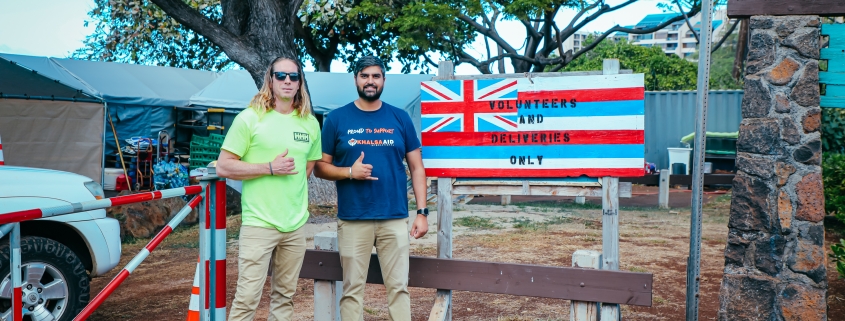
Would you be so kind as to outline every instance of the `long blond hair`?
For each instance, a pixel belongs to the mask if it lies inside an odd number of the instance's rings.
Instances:
[[[272,88],[273,74],[273,68],[276,63],[283,60],[287,60],[291,61],[297,65],[298,72],[300,75],[300,82],[298,90],[294,97],[293,106],[294,110],[298,111],[299,117],[306,118],[312,113],[312,108],[310,96],[306,90],[306,83],[301,64],[296,60],[288,57],[280,56],[272,61],[265,72],[263,84],[261,88],[251,101],[249,107],[256,111],[260,118],[275,107],[275,99]]]

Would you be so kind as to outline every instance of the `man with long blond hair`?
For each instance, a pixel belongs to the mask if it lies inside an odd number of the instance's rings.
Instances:
[[[270,314],[268,320],[291,320],[293,315],[292,301],[306,249],[306,238],[300,229],[309,219],[307,181],[317,160],[321,159],[321,134],[319,125],[313,113],[300,62],[290,58],[279,57],[272,62],[265,73],[263,85],[248,107],[236,116],[223,143],[217,166],[217,174],[221,177],[242,180],[242,225],[239,238],[238,275],[237,289],[228,320],[252,320],[259,302],[272,256],[274,266],[270,300]]]

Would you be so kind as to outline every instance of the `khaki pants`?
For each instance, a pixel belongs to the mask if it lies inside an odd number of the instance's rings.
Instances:
[[[367,273],[373,246],[376,247],[384,282],[386,287],[390,319],[396,321],[411,321],[410,298],[407,288],[408,283],[410,238],[408,228],[408,218],[403,219],[347,221],[338,220],[338,241],[343,271],[343,293],[340,303],[342,321],[363,321],[364,293]]]
[[[306,249],[306,240],[301,229],[287,233],[282,233],[275,229],[249,226],[241,226],[239,242],[238,271],[237,290],[231,308],[228,321],[253,320],[255,312],[260,300],[271,258],[271,254],[275,251],[273,263],[274,270],[271,285],[269,321],[282,320],[291,320],[293,315],[293,306],[292,297],[295,292]]]

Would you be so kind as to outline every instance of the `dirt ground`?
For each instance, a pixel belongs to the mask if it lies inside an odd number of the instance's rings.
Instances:
[[[486,204],[497,200],[489,197],[490,202],[482,202],[478,197],[469,204],[455,206],[453,258],[462,259],[559,266],[571,266],[571,253],[580,249],[601,251],[601,210],[595,199],[584,205],[577,205],[567,198],[513,199],[514,205],[506,206]],[[689,248],[689,192],[673,192],[672,199],[677,203],[687,199],[686,208],[658,210],[649,202],[643,201],[639,204],[622,201],[620,215],[620,265],[622,270],[654,273],[653,306],[647,307],[622,305],[623,320],[683,320],[685,316],[685,300],[686,258]],[[197,229],[193,227],[178,230],[161,244],[89,320],[185,320],[197,256]],[[453,318],[457,320],[569,320],[569,301],[563,300],[464,292],[455,292],[453,299]],[[700,320],[715,320],[719,303],[718,294],[723,268],[729,204],[729,195],[709,194],[704,212],[702,240]],[[240,216],[229,217],[229,236],[227,258],[227,295],[230,302],[234,295],[237,275],[237,234]],[[829,265],[829,321],[845,320],[845,280],[839,280],[833,267]],[[367,285],[364,320],[389,320],[384,287],[380,285]],[[295,301],[296,320],[313,320],[313,281],[301,279]],[[434,301],[434,289],[411,288],[413,320],[427,320]],[[330,208],[314,209],[322,213],[305,226],[307,235],[336,228]],[[412,241],[411,255],[436,256],[436,235],[432,232],[422,239]],[[127,263],[146,243],[145,239],[132,244],[124,244],[121,266]],[[256,320],[266,320],[269,307],[269,282],[258,310]],[[92,295],[100,291],[120,269],[115,269],[109,275],[92,280]],[[826,246],[844,236],[827,230]],[[430,215],[430,230],[436,229],[435,215]],[[635,189],[635,199],[638,192],[648,194],[649,190]],[[313,247],[309,236],[309,248]]]

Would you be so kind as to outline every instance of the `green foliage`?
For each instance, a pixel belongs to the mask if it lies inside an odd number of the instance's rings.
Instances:
[[[496,222],[492,222],[491,218],[487,218],[475,216],[467,216],[465,217],[460,217],[454,220],[455,225],[467,227],[474,229],[499,229],[500,227]]]
[[[831,259],[832,263],[834,263],[840,278],[845,278],[845,239],[840,239],[840,243],[831,245],[832,254],[829,255]]]
[[[733,78],[732,73],[736,52],[738,33],[734,33],[727,38],[721,47],[711,54],[710,79],[709,85],[711,90],[726,89],[743,89],[743,83],[742,79],[737,80]],[[719,39],[724,35],[718,35]],[[694,56],[698,54],[697,52]]]
[[[822,134],[821,136],[824,152],[845,153],[845,109],[835,108],[822,108]]]
[[[831,153],[824,153],[822,165],[825,205],[826,212],[834,215],[845,223],[845,154]]]
[[[635,73],[644,73],[646,90],[696,90],[697,65],[674,55],[668,56],[658,47],[644,47],[631,44],[624,40],[616,42],[604,40],[594,48],[570,63],[562,70],[567,71],[581,71],[602,70],[603,59],[615,58],[620,60],[621,69],[631,69]],[[592,39],[588,38],[588,44]]]
[[[234,62],[218,47],[210,41],[178,23],[149,0],[132,0],[122,1],[96,0],[89,14],[96,26],[94,33],[86,37],[83,48],[77,50],[70,56],[74,58],[165,66],[207,70],[225,70],[235,66]],[[194,0],[187,3],[213,21],[220,23],[222,16],[219,0]]]

